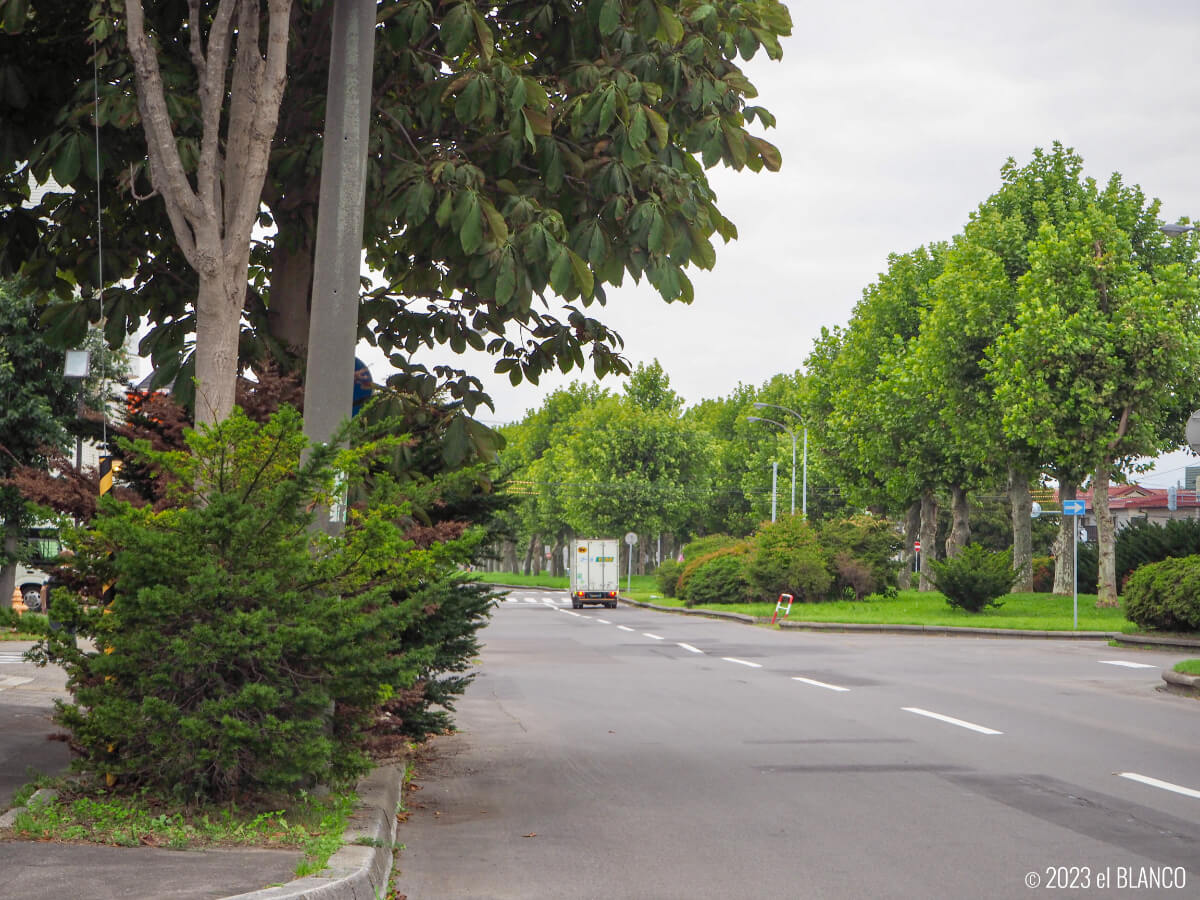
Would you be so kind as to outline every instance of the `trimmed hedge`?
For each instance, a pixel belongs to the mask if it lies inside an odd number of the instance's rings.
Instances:
[[[1125,587],[1124,599],[1126,618],[1143,628],[1171,631],[1200,631],[1200,554],[1143,565],[1131,575]]]
[[[686,606],[744,603],[753,600],[752,590],[745,573],[745,550],[736,546],[713,552],[707,557],[705,562],[696,569],[688,583],[685,601]]]

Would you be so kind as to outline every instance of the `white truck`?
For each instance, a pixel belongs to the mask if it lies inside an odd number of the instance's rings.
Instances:
[[[599,604],[611,608],[616,608],[620,573],[620,541],[616,539],[578,539],[573,542],[571,555],[570,570],[571,599],[573,608],[580,608],[587,604]]]

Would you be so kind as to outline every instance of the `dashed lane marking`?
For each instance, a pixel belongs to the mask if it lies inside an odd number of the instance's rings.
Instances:
[[[624,625],[619,625],[616,627],[620,630],[627,632],[635,632],[635,629]]]
[[[1135,669],[1154,668],[1158,668],[1158,666],[1150,664],[1121,660],[1101,660],[1100,663],[1105,664],[1129,668]]]
[[[847,692],[851,689],[845,687],[831,684],[816,680],[803,677],[793,676],[792,680],[804,683],[813,686],[839,692]]]
[[[0,690],[7,688],[15,687],[33,682],[33,678],[27,677],[8,676],[0,679]]]
[[[722,659],[729,662],[753,668],[762,668],[762,664],[731,657],[723,657]]]
[[[655,634],[649,633],[641,633],[646,637],[656,640],[660,641],[666,639],[661,636]]]
[[[594,620],[601,624],[605,624],[608,625],[613,623],[608,620],[606,620],[601,618],[597,618]]]
[[[704,651],[689,644],[681,642],[678,642],[677,645],[678,646],[693,653],[699,654],[703,654]]]
[[[919,715],[988,735],[999,735],[1003,732],[963,720],[915,707],[902,707],[903,710]]]
[[[1200,799],[1200,790],[1193,789],[1172,783],[1136,773],[1128,772],[1116,773],[1121,777],[1151,786],[1170,791],[1190,797]]]

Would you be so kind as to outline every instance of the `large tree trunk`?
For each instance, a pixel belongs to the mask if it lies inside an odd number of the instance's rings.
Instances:
[[[517,545],[515,540],[505,540],[502,545],[501,556],[501,571],[510,572],[515,574],[518,570]]]
[[[921,503],[919,501],[912,504],[908,509],[905,520],[904,543],[901,554],[902,564],[898,579],[899,588],[906,590],[912,587],[916,562],[916,556],[914,550],[914,542],[918,540],[920,536]]]
[[[966,547],[970,540],[969,509],[967,493],[964,487],[956,485],[951,488],[951,507],[952,525],[950,533],[946,540],[946,558],[954,558]]]
[[[531,535],[527,546],[522,573],[527,576],[534,574],[534,563],[540,541],[540,536],[536,533]]]
[[[1062,595],[1074,594],[1074,538],[1075,516],[1060,516],[1059,529],[1055,542],[1055,558],[1054,593]],[[1076,500],[1078,488],[1077,484],[1070,482],[1060,482],[1059,491],[1059,501]]]
[[[921,545],[919,590],[924,591],[936,590],[933,584],[927,577],[927,563],[938,558],[936,549],[937,523],[939,508],[936,496],[932,490],[926,490],[922,496],[920,510],[920,539]]]
[[[1098,467],[1093,480],[1093,500],[1098,536],[1098,592],[1097,607],[1115,607],[1119,605],[1116,582],[1115,561],[1115,526],[1109,503],[1109,466],[1106,460]],[[1080,520],[1074,517],[1074,521],[1077,526]]]
[[[1011,590],[1015,593],[1025,593],[1033,591],[1032,534],[1032,497],[1030,487],[1030,478],[1010,466],[1008,472],[1008,494],[1010,503],[1013,535],[1013,568],[1018,573],[1017,580]]]
[[[127,42],[134,65],[138,106],[146,139],[151,184],[163,199],[176,241],[188,262],[198,274],[196,372],[197,384],[196,423],[209,425],[226,417],[232,409],[237,372],[237,339],[245,297],[250,238],[259,213],[263,187],[285,82],[292,0],[267,0],[268,30],[264,57],[260,42],[260,0],[220,0],[212,10],[197,0],[189,0],[189,51],[196,71],[202,130],[194,173],[189,173],[180,156],[154,43],[147,37],[142,0],[125,2]]]

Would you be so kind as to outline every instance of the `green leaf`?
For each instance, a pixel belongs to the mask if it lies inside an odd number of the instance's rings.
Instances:
[[[497,244],[505,243],[509,237],[509,231],[503,217],[488,199],[482,198],[480,202],[484,213],[487,218],[490,230]]]
[[[620,25],[620,21],[621,5],[620,0],[604,0],[600,13],[598,26],[601,34],[607,36],[616,30]]]
[[[645,142],[649,131],[645,107],[641,105],[635,106],[629,128],[629,142],[632,147],[637,148],[641,147]]]
[[[438,226],[444,228],[450,221],[452,215],[454,202],[454,193],[448,191],[439,205],[435,215],[435,221]]]
[[[491,63],[495,47],[494,38],[487,22],[476,10],[472,9],[472,14],[476,34],[479,44],[480,55],[485,63]]]
[[[669,133],[668,126],[664,118],[658,113],[649,107],[643,105],[642,108],[645,112],[647,118],[651,129],[653,130],[660,147],[664,147],[668,144]]]
[[[615,87],[610,86],[606,90],[601,104],[597,129],[602,133],[607,133],[615,118],[616,114],[617,97]]]
[[[749,142],[754,146],[767,169],[774,172],[780,170],[782,163],[782,158],[779,149],[769,142],[755,136],[749,136]]]
[[[671,9],[661,4],[655,3],[659,18],[659,27],[655,36],[659,40],[671,46],[677,45],[684,35],[684,28],[677,15]]]
[[[566,251],[570,259],[570,263],[577,283],[583,296],[589,296],[593,293],[594,285],[594,276],[584,260],[568,247]]]
[[[512,252],[508,251],[502,254],[496,281],[496,301],[501,306],[505,306],[513,296],[515,292],[517,281],[516,264]]]
[[[474,253],[482,243],[483,231],[483,217],[480,213],[478,199],[471,195],[467,202],[467,206],[459,234],[462,250],[468,255]]]
[[[465,3],[459,3],[451,8],[442,21],[439,31],[447,57],[458,57],[467,47],[474,33],[472,17],[473,10]]]
[[[60,185],[65,186],[71,185],[79,174],[81,163],[81,143],[79,134],[72,134],[64,141],[52,166],[52,173],[56,182]]]

